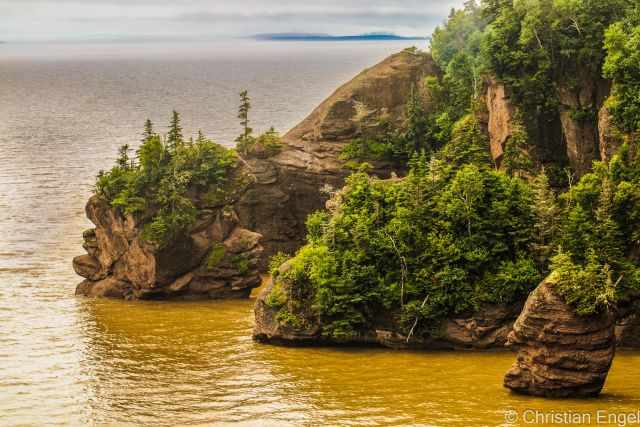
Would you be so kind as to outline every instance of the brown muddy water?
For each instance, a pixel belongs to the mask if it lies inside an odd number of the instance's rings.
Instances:
[[[0,46],[0,426],[65,425],[421,425],[452,426],[503,425],[517,415],[521,425],[551,425],[538,415],[572,413],[596,426],[597,415],[632,415],[640,406],[640,353],[619,353],[601,398],[582,401],[560,401],[514,396],[501,387],[502,377],[515,357],[509,353],[404,352],[375,348],[284,348],[258,344],[251,340],[253,300],[191,303],[106,301],[75,298],[72,291],[80,280],[71,269],[71,257],[82,253],[80,232],[89,225],[82,210],[96,172],[112,164],[118,145],[138,140],[139,127],[147,116],[162,124],[174,107],[184,113],[185,128],[192,132],[199,126],[225,144],[239,132],[234,113],[238,91],[246,86],[254,96],[255,128],[263,129],[272,124],[281,130],[292,126],[338,86],[365,67],[406,46],[396,43],[235,44],[229,45],[151,46],[124,45]]]

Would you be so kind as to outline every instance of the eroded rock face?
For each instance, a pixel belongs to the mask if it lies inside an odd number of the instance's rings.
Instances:
[[[491,155],[497,167],[500,168],[506,144],[508,140],[512,135],[513,129],[513,123],[515,110],[506,91],[505,85],[495,80],[491,80],[488,84],[486,98],[488,116],[487,130],[489,137]]]
[[[269,159],[257,158],[247,159],[246,168],[255,176],[255,182],[236,206],[242,226],[264,235],[265,258],[278,251],[292,253],[302,245],[306,233],[305,221],[308,214],[323,208],[328,196],[322,189],[340,188],[351,171],[340,158],[341,151],[352,139],[376,132],[381,118],[396,124],[403,122],[405,105],[413,88],[420,88],[423,77],[438,74],[437,66],[429,55],[406,51],[391,56],[380,63],[366,70],[337,90],[321,104],[304,120],[283,137],[284,146],[280,153]],[[387,178],[392,170],[387,164],[376,164],[373,173]]]
[[[612,121],[612,117],[605,103],[599,112],[598,119],[599,142],[600,156],[603,161],[609,162],[613,156],[617,153],[618,149],[623,145],[624,139],[620,132],[615,127]]]
[[[254,339],[262,342],[287,345],[364,344],[377,345],[400,349],[478,349],[501,348],[505,346],[508,334],[522,306],[517,304],[510,306],[485,305],[473,313],[450,317],[433,326],[434,332],[428,335],[413,334],[408,336],[400,331],[393,313],[382,313],[368,329],[359,331],[357,335],[344,339],[329,338],[323,332],[323,322],[315,313],[310,305],[311,297],[306,296],[297,301],[290,300],[278,302],[277,294],[286,295],[291,293],[290,285],[282,276],[290,267],[285,263],[280,270],[280,278],[273,280],[260,292],[255,307],[255,325],[253,335]]]
[[[552,281],[548,278],[531,293],[509,336],[509,344],[519,347],[516,361],[505,377],[504,386],[518,393],[548,397],[586,397],[598,395],[603,387],[615,353],[614,316],[608,312],[595,316],[578,316],[554,290]]]
[[[87,279],[79,285],[75,292],[79,295],[134,299],[171,298],[191,299],[203,298],[248,297],[252,289],[260,284],[258,265],[263,250],[260,244],[261,235],[240,227],[238,217],[230,206],[203,210],[198,222],[187,235],[164,248],[149,243],[140,237],[141,227],[131,215],[125,217],[98,196],[93,196],[86,205],[87,217],[97,226],[84,232],[86,255],[78,256],[73,261],[74,271]]]
[[[537,167],[549,165],[562,166],[568,165],[567,150],[559,117],[551,115],[541,115],[534,120],[531,120],[537,116],[521,111],[513,101],[508,87],[494,77],[491,77],[484,81],[483,98],[485,109],[478,109],[475,113],[488,137],[492,158],[497,169],[502,169],[505,164],[505,154],[512,139],[518,132],[525,132],[527,139],[526,148],[521,146],[516,148],[520,156],[526,156]]]

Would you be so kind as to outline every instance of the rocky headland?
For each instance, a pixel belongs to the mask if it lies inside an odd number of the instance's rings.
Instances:
[[[151,148],[174,150],[142,165],[123,157],[116,173],[139,175],[153,184],[155,202],[137,208],[134,179],[109,198],[98,192],[87,202],[86,213],[96,227],[84,232],[86,254],[73,259],[74,270],[86,279],[76,288],[79,295],[134,299],[246,298],[259,285],[271,258],[272,278],[256,300],[254,340],[287,345],[379,345],[392,348],[474,350],[512,347],[518,356],[503,383],[514,392],[549,397],[585,397],[599,394],[603,386],[617,346],[640,346],[640,315],[636,303],[637,227],[637,133],[620,127],[620,83],[613,77],[604,77],[599,67],[577,67],[570,81],[565,78],[570,66],[539,70],[531,65],[495,63],[481,74],[445,49],[461,49],[440,33],[430,54],[409,48],[366,70],[336,90],[305,119],[271,146],[256,144],[225,154],[234,164],[179,190],[188,215],[167,214],[160,187],[168,183],[148,171],[174,156],[187,165],[201,149],[182,140],[176,119],[172,146],[150,132],[145,140]],[[150,234],[166,233],[173,220],[183,225],[170,239],[149,239]],[[377,155],[367,158],[353,158],[355,141]],[[215,153],[214,143],[199,138],[199,144]],[[515,47],[501,44],[485,35],[499,51]],[[549,278],[562,269],[562,287]],[[245,114],[245,140],[250,138]]]
[[[242,225],[263,235],[264,260],[278,251],[294,253],[304,242],[306,232],[305,221],[310,213],[324,208],[330,192],[342,187],[345,178],[354,171],[341,156],[342,150],[353,139],[378,133],[381,121],[399,125],[404,119],[405,105],[412,90],[420,88],[425,77],[439,74],[438,67],[429,54],[406,51],[392,55],[377,65],[365,70],[349,82],[339,88],[316,108],[309,116],[283,136],[281,151],[272,157],[256,156],[246,156],[247,171],[256,179],[236,205]],[[396,169],[390,162],[378,161],[373,164],[372,174],[388,178]]]

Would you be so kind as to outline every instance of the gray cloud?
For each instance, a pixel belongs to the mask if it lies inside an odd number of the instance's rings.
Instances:
[[[105,37],[116,37],[209,38],[223,36],[240,36],[257,33],[272,32],[314,32],[340,34],[351,34],[363,32],[385,31],[408,35],[428,35],[446,16],[452,7],[460,7],[463,0],[413,0],[399,1],[363,0],[319,0],[311,2],[294,1],[242,0],[188,0],[182,1],[170,0],[0,0],[0,39],[15,40],[87,39]]]

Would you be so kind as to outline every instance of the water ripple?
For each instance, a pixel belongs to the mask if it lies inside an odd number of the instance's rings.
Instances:
[[[235,111],[239,89],[248,87],[253,97],[255,128],[290,128],[344,80],[402,46],[391,44],[270,44],[234,46],[203,46],[175,57],[152,46],[102,46],[102,53],[74,46],[45,47],[36,53],[0,45],[0,262],[0,425],[280,425],[498,425],[505,407],[561,407],[566,403],[533,401],[512,396],[501,389],[500,378],[513,359],[510,354],[463,354],[400,352],[377,349],[295,349],[258,345],[251,340],[252,301],[193,303],[138,303],[76,299],[72,294],[79,279],[71,270],[71,258],[81,253],[81,231],[89,226],[83,208],[96,173],[112,163],[118,146],[138,140],[139,126],[148,117],[162,125],[173,107],[183,112],[185,130],[192,132],[199,128],[224,142],[232,141],[238,132]],[[626,410],[640,405],[639,354],[623,354],[616,359],[605,394],[600,400],[571,404],[589,411],[599,404]]]

